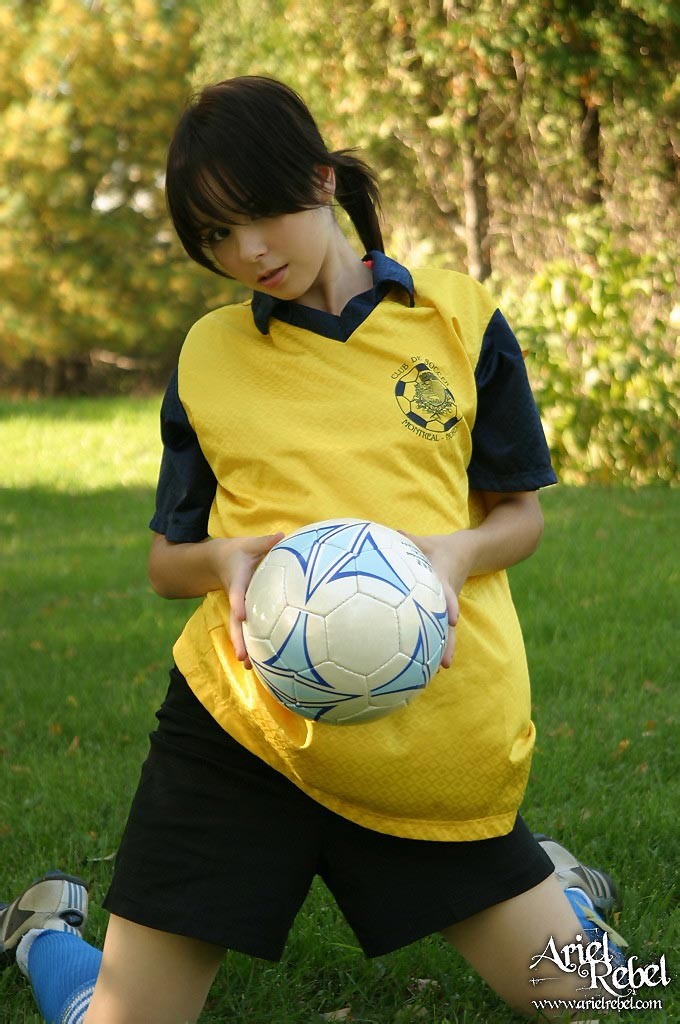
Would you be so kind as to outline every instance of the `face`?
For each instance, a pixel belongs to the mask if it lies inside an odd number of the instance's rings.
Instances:
[[[333,237],[334,221],[330,207],[325,204],[318,208],[252,220],[238,217],[237,222],[223,228],[212,228],[206,235],[214,259],[228,275],[249,288],[283,299],[301,301],[317,281],[322,272]]]

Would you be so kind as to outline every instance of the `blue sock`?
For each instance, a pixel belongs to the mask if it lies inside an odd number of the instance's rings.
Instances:
[[[570,887],[564,891],[579,921],[585,939],[589,942],[595,941],[602,942],[604,933],[602,927],[588,915],[597,913],[591,900],[583,890],[577,887]],[[623,952],[610,938],[608,944],[610,953],[615,963],[622,964],[626,962]]]
[[[34,938],[28,952],[27,963],[28,973],[39,1009],[47,1024],[81,1024],[98,975],[102,957],[101,951],[89,945],[80,936],[59,931],[45,930]]]

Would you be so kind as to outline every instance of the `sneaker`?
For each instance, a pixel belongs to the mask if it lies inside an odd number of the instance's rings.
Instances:
[[[615,885],[611,877],[601,870],[589,867],[583,864],[563,846],[547,836],[537,833],[535,837],[554,864],[556,874],[564,888],[576,887],[582,889],[590,899],[598,912],[605,917],[621,907],[621,902]]]
[[[87,886],[81,879],[56,871],[50,872],[30,885],[11,904],[0,904],[0,966],[14,959],[16,948],[22,937],[31,929],[52,929],[81,935],[86,922],[88,901]]]

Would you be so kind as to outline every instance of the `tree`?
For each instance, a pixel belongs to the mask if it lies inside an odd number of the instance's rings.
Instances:
[[[608,185],[604,165],[606,143],[603,138],[605,123],[615,139],[622,105],[628,109],[624,119],[635,122],[640,111],[652,111],[662,122],[670,118],[673,71],[678,68],[680,14],[676,8],[658,0],[630,0],[614,3],[609,0],[554,0],[549,4],[520,4],[518,11],[520,22],[526,32],[526,48],[522,55],[541,90],[543,110],[564,111],[573,120],[575,110],[578,114],[576,141],[582,160],[584,171],[580,185],[580,196],[587,205],[602,203]]]
[[[325,0],[311,8],[299,0],[293,0],[284,7],[284,23],[290,30],[279,35],[276,50],[268,40],[258,54],[246,40],[253,38],[253,31],[244,31],[250,9],[247,4],[238,4],[241,18],[237,29],[229,26],[217,32],[220,4],[209,7],[203,27],[204,53],[201,70],[228,66],[233,74],[257,66],[287,79],[309,100],[319,99],[319,106],[336,128],[341,125],[388,170],[387,180],[395,181],[394,167],[410,170],[398,206],[401,211],[417,183],[430,212],[426,219],[465,241],[468,270],[482,281],[491,272],[490,211],[487,152],[489,138],[505,123],[517,83],[514,66],[504,43],[512,27],[512,4],[502,6],[500,19],[493,0],[483,0],[473,9],[466,4],[420,0],[396,2],[348,0],[339,6]],[[254,37],[261,42],[259,27]],[[333,103],[340,116],[330,111]]]
[[[187,77],[194,59],[191,42],[198,20],[189,5],[171,0],[42,0],[29,4],[14,0],[0,9],[0,28],[4,41],[0,69],[0,253],[4,298],[0,314],[0,362],[11,365],[29,359],[57,368],[54,388],[64,387],[95,350],[105,348],[128,357],[154,357],[178,347],[183,328],[216,292],[215,285],[181,256],[166,216],[163,193],[164,152],[188,91]]]

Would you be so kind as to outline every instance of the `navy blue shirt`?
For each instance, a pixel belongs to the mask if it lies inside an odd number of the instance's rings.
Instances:
[[[515,336],[500,311],[496,309],[485,331],[476,368],[477,413],[472,432],[472,453],[468,474],[470,488],[495,492],[530,491],[557,482],[542,427],[526,373],[523,357]],[[166,536],[170,542],[202,541],[207,535],[208,517],[216,489],[216,479],[205,458],[179,398],[176,370],[168,385],[161,409],[161,434],[164,446],[156,497],[156,511],[150,523],[151,529]],[[255,325],[266,336],[271,316],[339,343],[345,342],[393,287],[401,287],[412,306],[414,302],[413,278],[407,269],[381,252],[373,251],[365,258],[372,262],[373,288],[351,298],[338,316],[255,291],[251,307]]]

